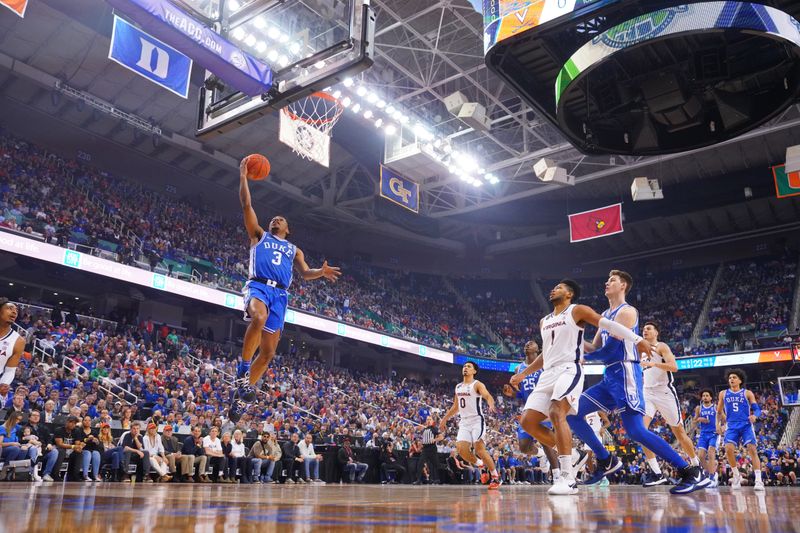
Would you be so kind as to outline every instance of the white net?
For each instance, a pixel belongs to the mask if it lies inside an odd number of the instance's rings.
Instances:
[[[343,112],[343,106],[334,98],[326,93],[315,93],[307,97],[292,103],[281,109],[280,114],[280,127],[279,140],[292,148],[294,152],[305,159],[314,161],[323,166],[328,167],[330,159],[330,136],[333,128]]]

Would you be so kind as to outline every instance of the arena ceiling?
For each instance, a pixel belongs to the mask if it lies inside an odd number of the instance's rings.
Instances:
[[[463,251],[466,246],[498,246],[498,240],[524,247],[536,236],[554,235],[566,226],[566,212],[603,205],[604,201],[630,200],[630,178],[644,174],[661,180],[669,201],[671,187],[693,181],[698,188],[707,178],[745,171],[765,176],[768,166],[782,160],[786,146],[800,143],[796,130],[800,123],[800,112],[796,105],[761,129],[717,147],[657,158],[617,157],[586,157],[574,150],[550,124],[540,118],[484,66],[482,47],[482,19],[465,0],[372,0],[377,19],[375,66],[361,75],[365,83],[380,88],[442,134],[446,134],[458,149],[471,154],[501,179],[498,185],[476,188],[447,173],[422,184],[421,216],[387,213],[385,202],[377,197],[377,165],[383,143],[374,130],[349,117],[337,126],[330,170],[299,159],[288,149],[277,149],[278,115],[264,118],[238,130],[200,143],[194,139],[197,109],[196,92],[203,75],[196,67],[189,101],[181,99],[107,60],[112,10],[103,0],[39,0],[31,3],[24,21],[7,13],[0,14],[0,94],[19,104],[40,110],[193,175],[231,189],[236,188],[236,160],[254,151],[270,155],[274,178],[253,195],[258,202],[322,225],[332,221],[451,251]],[[164,133],[159,142],[121,126],[119,120],[100,115],[53,90],[55,79],[160,126]],[[456,90],[487,107],[492,126],[489,132],[475,131],[447,112],[443,100]],[[576,177],[576,187],[566,189],[540,183],[532,174],[531,165],[542,156],[552,158]],[[692,194],[678,200],[691,211]],[[436,230],[419,232],[420,219]],[[735,181],[739,189],[747,184],[746,176]],[[557,212],[558,217],[538,216],[543,211]],[[731,224],[718,228],[722,232],[737,230]],[[211,0],[186,0],[188,4]]]

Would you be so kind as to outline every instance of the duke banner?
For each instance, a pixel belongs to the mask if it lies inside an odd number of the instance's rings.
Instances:
[[[569,215],[570,233],[570,242],[576,242],[603,237],[623,232],[622,221],[621,203],[593,210]]]
[[[0,6],[4,6],[11,10],[19,16],[24,18],[25,13],[29,0],[0,0]]]
[[[115,15],[109,54],[110,59],[183,98],[187,99],[192,65],[192,60],[188,57],[134,26],[125,20]]]
[[[786,173],[784,164],[772,168],[775,184],[777,197],[782,198],[800,195],[800,172]]]
[[[390,169],[381,165],[380,170],[380,196],[416,213],[419,211],[419,185],[415,182],[401,176]]]

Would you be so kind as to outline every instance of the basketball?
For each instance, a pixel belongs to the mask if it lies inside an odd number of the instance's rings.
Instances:
[[[260,154],[252,154],[247,157],[247,173],[248,179],[256,181],[265,179],[268,177],[271,168],[269,160],[264,156]]]

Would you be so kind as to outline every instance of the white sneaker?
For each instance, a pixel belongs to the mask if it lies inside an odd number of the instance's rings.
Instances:
[[[31,477],[34,482],[38,482],[43,480],[41,476],[40,476],[38,472],[38,468],[35,466],[32,470]]]
[[[577,482],[568,478],[560,477],[548,490],[548,494],[553,495],[573,495],[578,493]]]
[[[741,487],[742,478],[741,475],[737,475],[739,476],[734,476],[731,481],[731,488],[734,489],[740,489]]]
[[[754,485],[754,490],[759,492],[764,491],[765,491],[765,487],[762,479],[757,479]]]
[[[46,475],[41,479],[46,482],[53,482],[54,480],[50,475]]]

